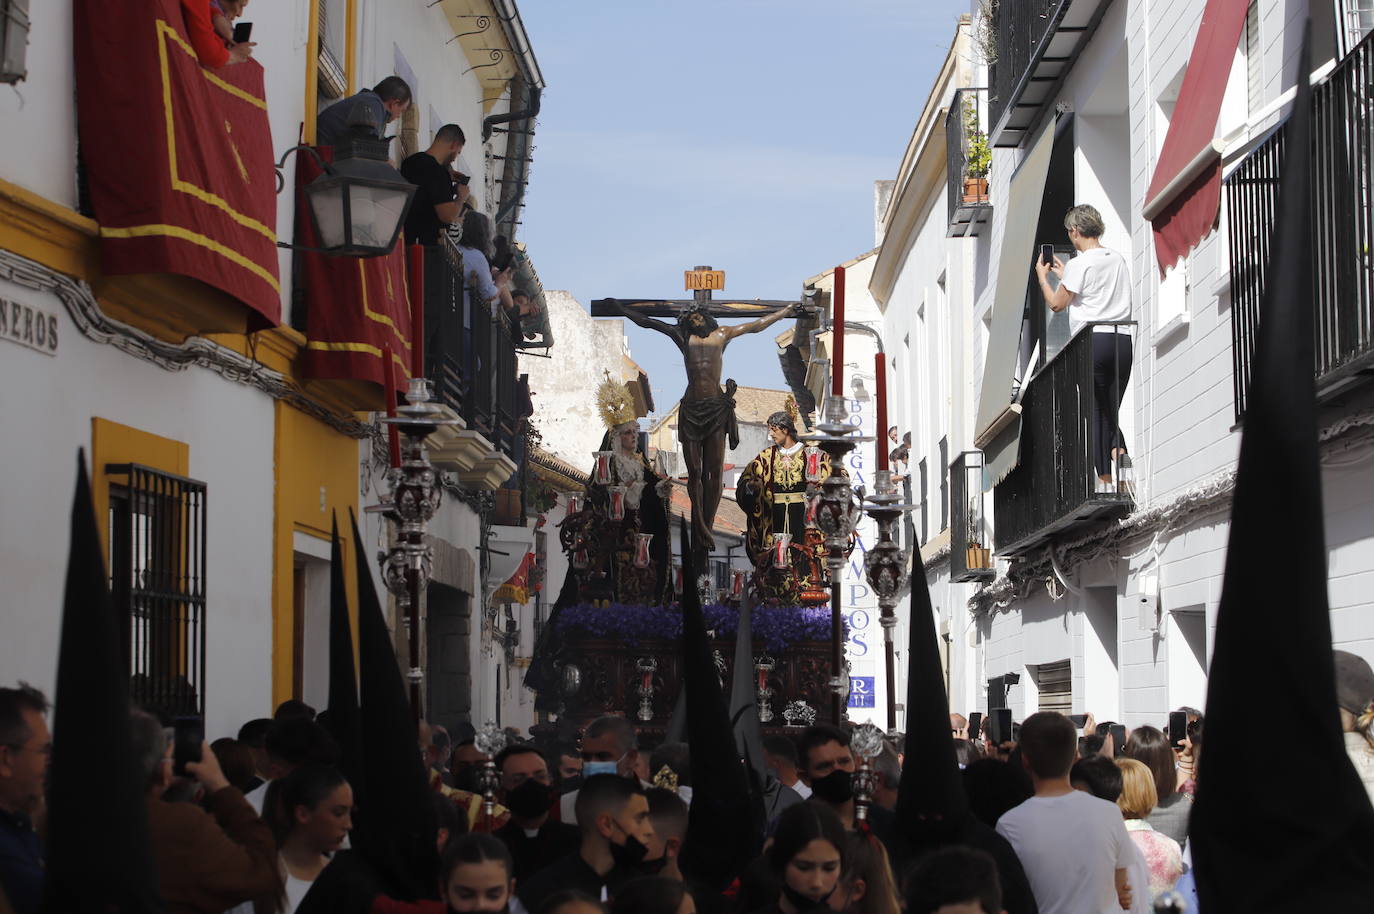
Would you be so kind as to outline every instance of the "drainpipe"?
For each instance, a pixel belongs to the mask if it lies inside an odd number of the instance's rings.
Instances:
[[[484,141],[489,140],[493,128],[498,125],[518,121],[533,119],[540,113],[542,90],[538,85],[528,84],[528,90],[525,101],[526,107],[522,109],[498,115],[491,115],[484,119],[482,131]]]

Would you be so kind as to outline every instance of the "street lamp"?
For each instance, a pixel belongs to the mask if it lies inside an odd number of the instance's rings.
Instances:
[[[303,145],[287,150],[277,164],[279,191],[284,182],[281,170],[290,152],[302,150],[309,152],[323,172],[303,189],[319,243],[318,252],[336,256],[373,257],[387,254],[392,250],[403,227],[416,187],[390,165],[387,154],[388,142],[375,136],[373,127],[366,123],[352,124],[352,135],[334,147],[337,157],[331,162],[325,162],[312,147]],[[279,242],[279,246],[290,248],[295,246]]]

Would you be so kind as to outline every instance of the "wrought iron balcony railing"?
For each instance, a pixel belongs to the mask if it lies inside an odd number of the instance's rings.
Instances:
[[[1110,453],[1124,444],[1118,433],[1114,441],[1097,408],[1101,393],[1119,403],[1124,390],[1115,384],[1099,392],[1094,383],[1093,344],[1100,333],[1134,335],[1135,322],[1095,323],[1083,328],[1028,382],[1022,402],[1019,462],[994,489],[997,554],[1006,556],[1021,553],[1067,528],[1128,513],[1133,504],[1130,476],[1113,457],[1098,457],[1099,449]],[[1120,347],[1113,347],[1114,358],[1120,357]],[[1108,377],[1121,377],[1113,368]]]
[[[948,185],[947,189],[949,236],[976,236],[989,222],[992,210],[989,189],[988,175],[991,162],[991,147],[988,141],[986,116],[987,90],[983,88],[968,88],[955,91],[946,121]]]
[[[461,252],[445,238],[438,245],[425,248],[425,357],[427,374],[434,382],[436,396],[462,416],[468,428],[479,432],[513,460],[521,464],[524,454],[524,419],[528,414],[528,392],[526,382],[518,374],[516,347],[505,317],[483,302],[474,302],[465,292]]]
[[[1235,417],[1242,420],[1247,403],[1262,295],[1274,257],[1303,255],[1312,259],[1318,397],[1326,401],[1369,379],[1374,369],[1374,35],[1366,36],[1313,91],[1313,146],[1311,234],[1308,251],[1280,252],[1272,249],[1281,169],[1285,160],[1286,124],[1279,127],[1247,156],[1224,180],[1230,250]]]

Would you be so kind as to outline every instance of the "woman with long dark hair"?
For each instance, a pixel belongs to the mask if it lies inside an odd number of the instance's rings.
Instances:
[[[440,870],[440,896],[449,912],[492,912],[496,914],[508,911],[515,889],[512,858],[505,844],[490,834],[470,833],[453,838],[443,854]]]
[[[491,222],[485,214],[470,209],[463,217],[461,238],[458,242],[458,251],[462,259],[462,270],[466,300],[473,308],[484,306],[491,308],[496,301],[507,310],[515,307],[509,288],[511,274],[509,270],[501,272],[494,271],[489,260],[493,256]]]
[[[1152,812],[1147,816],[1150,827],[1182,845],[1186,840],[1189,816],[1193,797],[1178,791],[1177,759],[1166,735],[1157,728],[1147,725],[1133,729],[1121,755],[1144,764],[1152,774],[1157,798]]]
[[[847,836],[840,818],[827,806],[807,802],[788,807],[779,817],[772,846],[767,853],[768,865],[781,884],[779,894],[774,902],[759,910],[756,914],[813,914],[830,911],[829,901],[839,885],[844,870]]]

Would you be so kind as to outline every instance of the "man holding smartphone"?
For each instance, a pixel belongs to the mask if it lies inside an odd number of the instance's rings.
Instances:
[[[452,168],[463,148],[466,139],[462,130],[457,124],[446,124],[436,132],[434,140],[427,149],[407,157],[401,164],[400,171],[417,189],[405,223],[406,243],[435,245],[443,228],[458,221],[470,192],[467,176],[455,172]]]
[[[132,710],[130,717],[131,744],[146,779],[149,841],[159,879],[159,891],[169,910],[215,914],[256,898],[271,897],[278,889],[276,845],[270,829],[237,789],[230,785],[209,745],[202,738],[198,752],[188,751],[193,727],[179,725],[180,753],[161,722],[142,710]],[[174,778],[175,755],[179,753],[186,775],[200,786],[204,805],[163,799]]]

